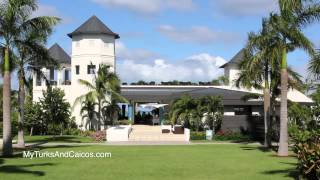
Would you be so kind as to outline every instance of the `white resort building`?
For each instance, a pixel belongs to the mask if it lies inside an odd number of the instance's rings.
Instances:
[[[165,105],[170,103],[173,100],[185,94],[188,94],[193,97],[198,97],[206,95],[218,95],[222,97],[224,106],[224,117],[222,129],[228,129],[238,131],[242,128],[254,131],[255,126],[251,124],[263,125],[263,121],[252,123],[252,117],[258,117],[263,116],[263,99],[244,101],[241,98],[245,95],[251,93],[264,94],[260,90],[236,88],[234,82],[239,72],[238,64],[243,58],[243,52],[240,51],[227,63],[223,65],[225,76],[228,77],[230,84],[222,86],[180,86],[158,85],[121,85],[121,94],[128,99],[130,103],[126,105],[124,104],[120,105],[122,109],[121,114],[131,120],[135,123],[135,115],[137,110],[147,103],[155,103],[154,106],[158,105],[159,113],[159,124],[163,121],[165,112],[171,107]],[[50,84],[64,90],[67,101],[72,105],[77,97],[86,93],[87,89],[78,83],[79,78],[90,81],[94,80],[94,75],[97,71],[99,64],[107,64],[112,71],[116,71],[115,40],[119,38],[119,35],[113,32],[102,22],[97,17],[93,16],[74,31],[68,35],[72,40],[72,47],[71,58],[58,44],[54,44],[49,50],[50,56],[60,63],[59,69],[49,68],[43,68],[42,71],[50,81]],[[34,73],[33,96],[33,101],[38,101],[42,95],[42,91],[46,89],[46,84],[39,74]],[[295,102],[307,104],[313,101],[302,93],[291,88],[288,93],[288,100]],[[76,119],[76,123],[83,128],[82,119],[80,113],[80,104],[73,109],[72,114]]]

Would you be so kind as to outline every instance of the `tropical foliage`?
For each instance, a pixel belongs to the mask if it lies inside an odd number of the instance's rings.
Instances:
[[[62,134],[64,128],[67,128],[71,120],[70,104],[64,98],[65,95],[63,91],[57,88],[52,88],[49,86],[46,91],[43,92],[43,98],[40,99],[41,111],[42,109],[43,116],[42,120],[44,120],[49,134]]]
[[[271,128],[275,122],[276,113],[275,115],[276,98],[280,95],[280,78],[281,70],[280,72],[281,53],[278,47],[278,37],[272,30],[269,19],[263,19],[262,24],[262,29],[259,33],[250,32],[248,36],[248,41],[245,49],[243,49],[244,60],[240,64],[241,73],[236,81],[236,85],[239,87],[262,89],[264,94],[263,97],[254,95],[246,96],[245,99],[251,99],[264,98],[264,125],[265,129],[264,136],[264,144],[267,148],[271,146],[271,135],[273,130]],[[288,67],[289,87],[301,89],[302,85],[301,76]]]
[[[86,129],[93,130],[94,128],[93,124],[97,124],[96,120],[97,114],[96,108],[97,104],[92,97],[88,95],[88,96],[85,97],[84,101],[81,102],[81,106],[80,113],[82,117],[82,123],[81,123]]]
[[[298,162],[298,167],[300,174],[300,179],[306,179],[311,180],[320,178],[320,158],[319,160],[320,154],[320,131],[318,127],[318,129],[308,130],[302,130],[297,127],[293,128],[292,127],[290,133],[291,135],[292,141],[294,144],[293,149],[296,154],[297,154]]]
[[[298,168],[300,172],[300,179],[315,179],[320,178],[320,159],[319,161],[320,153],[320,130],[320,116],[319,112],[320,108],[320,86],[316,90],[311,96],[314,102],[313,106],[302,105],[295,103],[290,103],[288,114],[289,122],[289,133],[294,152],[297,154],[298,162]]]
[[[32,102],[32,99],[28,99],[24,107],[25,109],[24,118],[25,122],[24,123],[24,127],[29,134],[31,136],[35,134],[45,134],[46,126],[44,119],[44,116],[42,110],[41,104],[38,102]]]
[[[19,67],[18,71],[19,79],[19,97],[20,106],[19,113],[20,111],[19,126],[19,140],[18,138],[19,145],[24,146],[23,135],[23,120],[24,106],[23,108],[24,100],[24,86],[23,82],[25,74],[23,69],[25,64],[31,56],[35,55],[37,56],[46,51],[43,45],[43,42],[51,32],[54,25],[58,22],[59,18],[47,17],[33,17],[31,13],[37,9],[36,0],[9,0],[0,2],[0,46],[4,53],[3,58],[3,128],[3,151],[4,155],[12,155],[12,136],[11,132],[10,91],[11,71],[14,67],[14,59],[19,61],[15,64]]]
[[[85,80],[80,79],[79,83],[85,86],[89,89],[89,92],[77,98],[74,103],[73,107],[75,107],[78,103],[82,103],[81,111],[84,119],[91,122],[85,124],[90,124],[90,129],[100,130],[102,125],[114,124],[113,123],[116,117],[115,117],[119,110],[116,103],[123,102],[127,102],[127,100],[120,95],[120,81],[118,77],[115,73],[111,72],[108,66],[104,64],[100,64],[97,74],[95,75],[93,83]],[[96,122],[94,125],[94,121]]]
[[[280,156],[288,156],[288,132],[287,101],[288,82],[287,59],[287,52],[296,48],[300,48],[306,51],[311,57],[315,56],[315,51],[312,42],[303,34],[302,29],[308,25],[316,20],[320,20],[320,5],[317,1],[311,0],[298,0],[300,1],[292,0],[278,0],[279,7],[279,13],[272,13],[270,16],[270,23],[272,30],[279,39],[277,42],[277,46],[281,51],[281,84],[280,82],[281,88],[280,121],[280,134],[278,154]]]
[[[221,97],[215,96],[206,96],[199,98],[195,99],[188,95],[185,95],[172,102],[170,109],[169,116],[173,124],[181,124],[185,127],[191,128],[193,130],[199,131],[205,129],[205,128],[218,130],[221,126],[222,119],[223,115],[223,106]]]
[[[305,50],[311,57],[315,57],[315,51],[311,42],[303,33],[302,30],[307,25],[315,21],[320,19],[320,5],[317,1],[301,0],[279,0],[278,3],[279,12],[271,13],[268,18],[263,20],[263,25],[262,30],[258,35],[250,33],[249,36],[248,51],[249,56],[253,57],[249,65],[244,68],[247,72],[244,74],[252,74],[249,76],[243,76],[245,86],[248,79],[251,87],[252,85],[249,79],[254,79],[254,86],[260,85],[264,82],[265,102],[265,126],[267,129],[267,121],[270,113],[270,105],[269,101],[270,97],[270,93],[274,93],[267,87],[273,87],[275,91],[280,85],[281,104],[280,102],[280,134],[278,154],[280,156],[288,156],[288,130],[287,103],[288,79],[290,76],[287,65],[287,53],[299,48]],[[261,70],[260,74],[251,73]],[[273,99],[274,101],[276,96],[272,96]],[[255,67],[250,69],[250,66]],[[261,68],[256,68],[258,65]]]

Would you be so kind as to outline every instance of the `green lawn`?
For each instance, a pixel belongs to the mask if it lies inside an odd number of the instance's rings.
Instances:
[[[222,145],[207,144],[203,145],[158,146],[105,146],[101,145],[89,146],[84,145],[71,147],[64,146],[45,148],[40,151],[65,151],[100,152],[112,152],[112,158],[98,159],[74,159],[52,158],[23,159],[21,154],[14,158],[0,158],[0,179],[10,180],[13,179],[21,179],[25,180],[34,179],[51,179],[55,180],[60,179],[84,179],[134,180],[151,179],[168,180],[175,179],[192,180],[219,179],[217,180],[232,179],[236,180],[243,179],[261,180],[268,179],[272,180],[283,179],[292,179],[295,172],[295,167],[296,159],[292,157],[286,158],[281,158],[275,157],[273,152],[264,152],[255,146],[241,145]]]
[[[25,136],[25,142],[28,143],[40,143],[47,142],[64,143],[89,143],[93,142],[93,139],[91,137],[75,136],[64,135],[62,136],[56,136],[48,135],[46,136]],[[18,137],[13,138],[16,140],[17,138]]]

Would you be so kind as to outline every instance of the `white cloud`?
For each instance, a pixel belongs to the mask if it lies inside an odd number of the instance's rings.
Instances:
[[[137,49],[130,49],[125,46],[121,41],[117,41],[116,44],[116,54],[119,59],[126,60],[128,59],[133,60],[137,60],[141,61],[153,59],[159,57],[159,56],[157,53],[143,49],[135,48]]]
[[[62,23],[69,23],[73,20],[71,18],[66,16],[62,13],[54,6],[47,5],[43,4],[39,4],[38,7],[38,8],[32,15],[33,17],[42,16],[51,16],[58,17],[62,19]]]
[[[189,42],[203,44],[207,44],[219,42],[226,43],[234,42],[236,38],[237,41],[239,37],[237,33],[213,30],[205,26],[192,26],[191,28],[187,29],[179,29],[173,26],[169,25],[162,25],[157,28],[157,29],[161,34],[175,41],[180,42]]]
[[[216,12],[217,10],[219,14],[223,16],[243,16],[262,15],[267,15],[269,12],[278,10],[277,9],[277,1],[275,0],[216,0],[212,1],[212,3]]]
[[[127,9],[133,12],[141,14],[156,14],[160,12],[160,11],[169,10],[167,9],[185,11],[191,10],[195,8],[195,5],[192,0],[90,0],[101,5],[108,8],[122,8]]]
[[[138,61],[130,60],[126,60],[122,61],[117,64],[117,72],[119,72],[120,77],[123,82],[135,82],[139,80],[150,81],[155,81],[157,82],[174,80],[185,81],[210,81],[223,73],[223,71],[218,67],[226,62],[222,57],[217,56],[213,56],[207,53],[200,53],[202,54],[193,55],[188,57],[181,61],[173,63],[163,59],[156,59],[151,63],[142,63]]]

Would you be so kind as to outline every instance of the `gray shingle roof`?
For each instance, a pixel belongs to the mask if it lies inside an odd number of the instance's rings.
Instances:
[[[234,64],[237,65],[244,59],[244,53],[245,49],[244,48],[242,49],[228,62],[221,66],[219,67],[221,68],[225,68],[226,66]]]
[[[71,64],[71,59],[69,55],[56,43],[54,45],[50,47],[48,51],[49,51],[49,53],[50,57],[57,61],[60,64]]]
[[[72,38],[72,36],[76,35],[85,34],[104,34],[113,36],[117,39],[121,37],[116,33],[112,32],[102,21],[95,16],[93,16],[91,17],[73,32],[68,34],[69,37]]]

